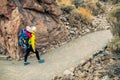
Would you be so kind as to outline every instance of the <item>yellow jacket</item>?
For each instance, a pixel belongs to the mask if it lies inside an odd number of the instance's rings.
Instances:
[[[30,38],[28,42],[31,46],[34,51],[35,51],[35,41],[36,37],[35,36],[35,32],[32,31],[31,34],[32,32],[32,37]]]

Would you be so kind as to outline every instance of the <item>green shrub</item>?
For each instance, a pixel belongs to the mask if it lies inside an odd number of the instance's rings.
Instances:
[[[119,37],[115,37],[115,38],[111,40],[113,41],[109,43],[109,47],[111,51],[111,52],[115,53],[119,53],[120,51],[120,38]]]
[[[120,38],[120,23],[118,23],[114,24],[114,25],[111,29],[111,31],[114,37],[115,36],[119,36]]]
[[[118,5],[115,5],[113,9],[111,11],[109,18],[110,20],[113,24],[111,30],[114,37],[114,38],[110,44],[109,45],[111,52],[120,53],[120,4],[116,4]]]
[[[111,11],[111,17],[114,17],[119,20],[120,12],[120,2],[118,5],[117,3]]]

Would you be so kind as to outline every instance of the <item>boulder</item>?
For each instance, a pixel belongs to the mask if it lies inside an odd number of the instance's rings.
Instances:
[[[39,4],[36,0],[20,0],[22,5],[24,9],[34,10],[35,11],[44,12],[44,8],[40,5]],[[34,3],[34,4],[33,5],[33,3]]]
[[[65,70],[63,73],[63,75],[74,75],[74,73],[69,70]]]
[[[55,0],[40,0],[43,2],[47,4],[51,4],[55,2]]]

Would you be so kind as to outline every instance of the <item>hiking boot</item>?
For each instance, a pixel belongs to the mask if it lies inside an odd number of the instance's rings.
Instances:
[[[46,61],[43,59],[38,60],[39,63],[44,63]]]
[[[29,65],[31,63],[29,62],[25,62],[24,65]]]

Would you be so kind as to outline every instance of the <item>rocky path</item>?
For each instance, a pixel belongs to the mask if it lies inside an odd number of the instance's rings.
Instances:
[[[62,72],[67,69],[72,67],[75,66],[80,63],[80,61],[87,57],[91,55],[97,50],[104,46],[112,37],[112,36],[109,30],[104,30],[106,31],[101,31],[92,33],[77,39],[72,41],[65,45],[61,47],[54,50],[52,50],[48,53],[44,55],[40,56],[46,60],[46,62],[42,64],[37,63],[36,59],[35,58],[31,59],[27,59],[32,63],[28,66],[24,66],[23,64],[23,61],[15,62],[17,61],[0,61],[0,80],[48,80],[53,77],[53,76]]]

